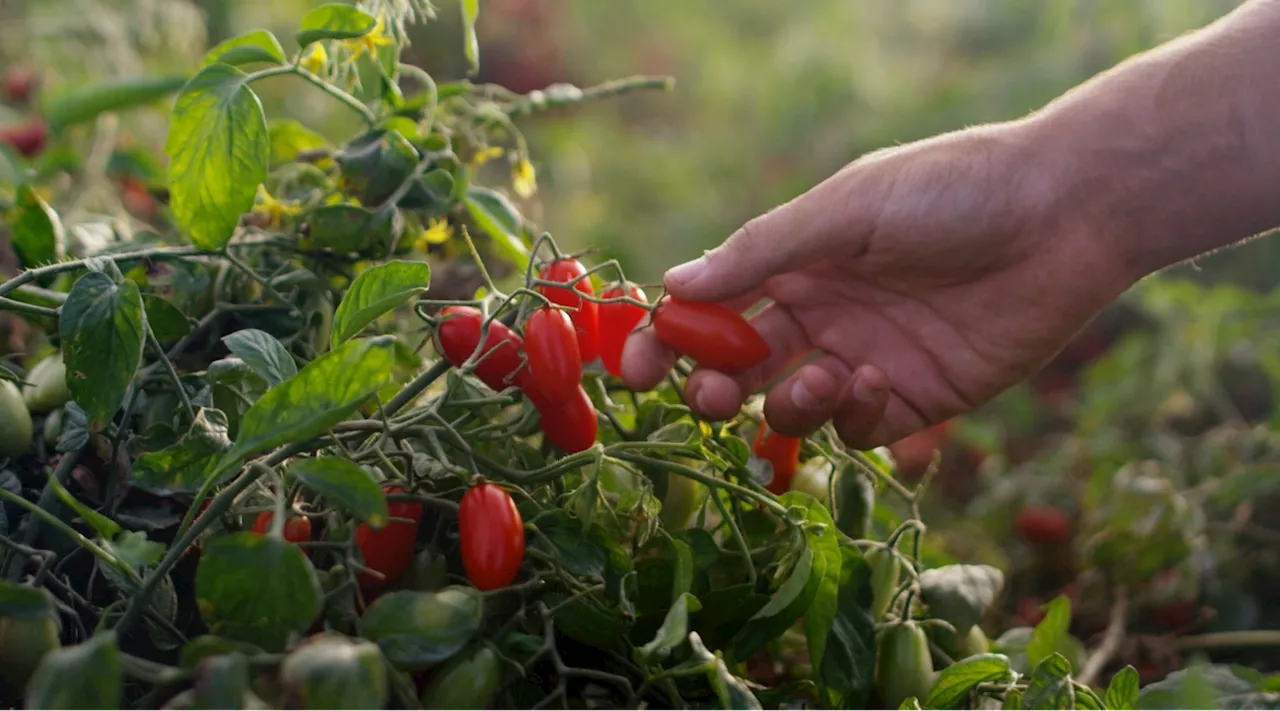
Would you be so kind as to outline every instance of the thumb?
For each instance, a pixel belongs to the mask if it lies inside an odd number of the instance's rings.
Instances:
[[[757,289],[770,277],[803,267],[819,258],[830,249],[833,236],[843,231],[833,228],[848,211],[842,200],[836,199],[835,185],[829,181],[784,204],[749,221],[730,236],[725,242],[694,260],[672,268],[664,275],[664,286],[673,297],[695,301],[728,301]]]

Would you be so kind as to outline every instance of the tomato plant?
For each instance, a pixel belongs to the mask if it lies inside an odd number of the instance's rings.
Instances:
[[[536,390],[544,401],[554,405],[563,403],[571,399],[580,382],[582,374],[582,362],[572,321],[563,310],[546,307],[535,310],[525,327],[525,349],[528,359],[528,387]]]
[[[566,453],[575,453],[587,450],[595,443],[599,429],[596,409],[585,389],[579,385],[572,389],[570,398],[566,401],[556,404],[545,401],[533,391],[529,393],[540,414],[540,428],[547,441]]]
[[[397,581],[406,573],[412,562],[423,510],[421,504],[400,501],[394,502],[389,501],[386,506],[389,518],[408,520],[390,520],[378,529],[366,523],[361,523],[355,528],[354,541],[360,552],[366,567],[380,575],[360,574],[361,587],[372,594]],[[405,494],[404,489],[393,486],[384,488],[383,493],[387,496]]]
[[[538,292],[554,304],[571,308],[570,317],[575,330],[581,363],[586,364],[595,361],[600,354],[599,338],[600,334],[599,306],[593,301],[583,299],[573,292],[594,296],[594,290],[589,277],[584,277],[586,269],[577,259],[565,258],[554,261],[541,271],[540,278],[547,281],[563,284],[574,282],[572,288],[549,286],[540,286]]]
[[[459,534],[462,559],[468,578],[477,589],[487,591],[509,586],[517,576],[525,555],[525,539],[523,522],[513,500],[505,490],[491,484],[482,483],[470,489],[462,499],[458,515]]]
[[[306,516],[298,515],[288,517],[283,529],[283,536],[285,540],[294,543],[306,542],[312,540],[312,528],[310,519]],[[263,511],[257,518],[251,530],[256,534],[265,535],[269,532],[274,515],[272,511]]]
[[[769,357],[771,351],[767,343],[741,315],[720,304],[700,302],[689,302],[667,297],[660,302],[653,314],[653,326],[659,339],[676,352],[689,357],[700,365],[728,373],[737,373],[762,363]]]
[[[523,365],[522,352],[523,340],[500,321],[490,320],[482,348],[480,343],[484,327],[484,318],[479,310],[470,307],[450,306],[441,311],[442,320],[436,331],[437,348],[454,366],[461,366],[476,357],[475,373],[478,378],[493,390],[501,392],[515,382],[517,372]]]
[[[886,708],[898,708],[903,701],[912,698],[921,699],[927,696],[933,684],[934,673],[928,640],[924,629],[913,620],[893,624],[879,634],[875,682],[877,694]]]
[[[644,307],[619,301],[614,303],[600,303],[598,311],[598,338],[600,359],[606,371],[615,376],[621,377],[621,365],[622,353],[628,336],[640,323],[648,312]],[[627,297],[640,302],[648,302],[644,291],[636,285],[631,285],[624,291],[622,285],[612,284],[601,293],[601,299],[617,299]]]

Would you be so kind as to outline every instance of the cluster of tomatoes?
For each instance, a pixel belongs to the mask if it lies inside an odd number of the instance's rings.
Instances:
[[[47,126],[41,118],[32,118],[22,124],[0,127],[0,143],[7,145],[25,157],[29,158],[38,154],[43,150],[48,136]],[[32,69],[22,67],[6,70],[1,83],[5,102],[14,105],[25,105],[31,102],[38,84],[38,77]]]

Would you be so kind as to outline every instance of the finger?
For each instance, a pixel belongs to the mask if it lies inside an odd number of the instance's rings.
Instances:
[[[764,406],[764,414],[770,428],[785,436],[796,437],[807,437],[832,418],[842,399],[842,393],[849,388],[850,370],[844,362],[833,356],[824,354],[814,361],[804,365],[789,377],[773,386],[766,395]]]
[[[831,249],[830,241],[839,233],[832,226],[842,223],[847,212],[838,184],[829,179],[801,196],[749,221],[735,232],[722,244],[697,259],[669,270],[664,277],[664,283],[669,293],[678,298],[699,301],[725,301],[757,288],[769,277],[799,268],[819,258]]]
[[[635,392],[647,391],[656,387],[674,366],[678,358],[677,354],[659,341],[651,325],[643,325],[632,332],[624,346],[621,363],[623,381],[627,388]]]
[[[885,439],[891,429],[890,416],[897,419],[916,415],[899,399],[893,398],[890,381],[883,371],[872,365],[863,365],[856,370],[849,380],[832,420],[838,435],[845,444],[856,449],[865,450],[888,443]]]

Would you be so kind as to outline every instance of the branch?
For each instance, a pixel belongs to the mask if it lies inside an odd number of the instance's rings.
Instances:
[[[1102,671],[1115,655],[1123,641],[1126,630],[1128,601],[1126,589],[1119,585],[1114,592],[1115,597],[1110,612],[1109,621],[1100,645],[1089,657],[1082,671],[1077,677],[1078,683],[1091,687]]]

